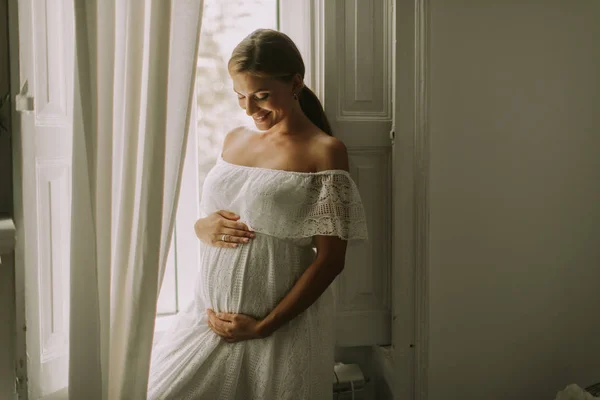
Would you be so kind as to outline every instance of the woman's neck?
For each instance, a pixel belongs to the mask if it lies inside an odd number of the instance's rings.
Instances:
[[[267,131],[264,132],[263,136],[273,136],[271,135],[279,136],[302,135],[312,128],[314,124],[310,120],[299,107],[295,111]]]

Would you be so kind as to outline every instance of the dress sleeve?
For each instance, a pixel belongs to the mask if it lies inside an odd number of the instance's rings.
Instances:
[[[311,237],[317,235],[335,236],[347,240],[368,240],[367,224],[364,209],[358,189],[350,174],[337,171],[337,173],[314,175],[305,188],[307,192],[303,205],[298,208],[294,220],[297,230],[294,236],[301,237]]]

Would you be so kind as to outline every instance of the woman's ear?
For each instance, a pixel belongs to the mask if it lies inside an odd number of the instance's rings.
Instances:
[[[303,89],[304,85],[302,76],[299,74],[295,74],[292,81],[292,89],[294,94],[299,94],[299,92]]]

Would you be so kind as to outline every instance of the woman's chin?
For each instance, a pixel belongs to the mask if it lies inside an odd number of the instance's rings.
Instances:
[[[256,122],[255,120],[255,125],[258,130],[262,131],[266,131],[270,129],[271,128],[271,124],[270,123],[260,122]]]

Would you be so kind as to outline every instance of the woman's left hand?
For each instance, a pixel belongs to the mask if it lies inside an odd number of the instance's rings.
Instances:
[[[247,340],[256,339],[264,337],[261,332],[260,321],[244,314],[226,313],[216,313],[211,309],[207,309],[209,327],[226,341],[232,343]]]

